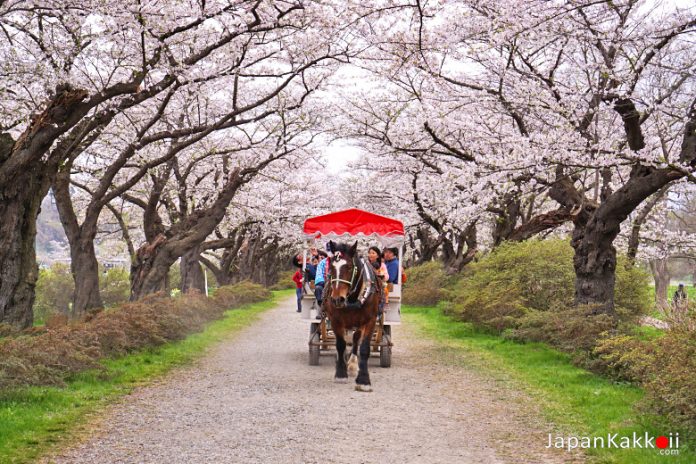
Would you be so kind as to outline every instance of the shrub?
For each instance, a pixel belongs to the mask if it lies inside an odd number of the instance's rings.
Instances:
[[[69,266],[61,263],[54,263],[47,269],[40,269],[36,287],[36,294],[34,306],[34,317],[37,322],[44,321],[54,314],[69,314],[71,301],[74,290],[74,281]]]
[[[461,319],[495,331],[500,331],[517,325],[517,320],[531,310],[546,311],[552,308],[561,308],[569,306],[572,302],[574,291],[574,274],[572,266],[572,248],[562,240],[531,240],[520,243],[504,243],[478,262],[468,266],[455,292],[450,310]]]
[[[650,342],[639,339],[633,335],[621,334],[600,339],[593,351],[597,360],[594,365],[594,370],[616,380],[639,382],[644,376],[643,369],[647,362],[654,357],[654,345]]]
[[[0,341],[0,388],[24,385],[61,385],[69,375],[85,369],[100,367],[99,360],[104,357],[114,356],[184,338],[190,333],[201,330],[208,322],[221,317],[227,309],[267,298],[270,294],[264,287],[247,282],[218,289],[214,298],[207,298],[199,294],[185,295],[178,298],[166,298],[161,295],[150,296],[135,302],[123,304],[115,308],[87,315],[84,320],[62,325],[52,325],[42,328],[35,328],[15,336],[9,335]]]
[[[213,299],[223,310],[236,306],[266,299],[271,296],[270,291],[262,286],[247,280],[234,285],[224,286],[216,289]]]
[[[593,315],[591,306],[581,306],[554,311],[543,311],[529,310],[517,323],[517,327],[507,332],[505,337],[518,341],[535,341],[547,343],[563,351],[575,354],[579,363],[584,365],[587,361],[586,356],[594,349],[598,339],[608,333],[613,333],[616,327],[616,322],[611,316],[603,314]]]
[[[563,311],[572,306],[574,294],[573,250],[567,241],[558,239],[548,240],[530,240],[519,243],[504,243],[478,262],[471,265],[466,269],[456,290],[449,311],[461,319],[498,332],[520,326],[525,329],[513,336],[523,340],[526,332],[534,339],[542,338],[542,334],[533,334],[563,323],[563,317],[553,319],[544,324],[545,313]],[[650,305],[646,284],[648,277],[645,272],[637,268],[626,268],[621,256],[617,268],[617,274],[615,299],[618,313],[623,320],[628,320],[646,312]],[[571,319],[584,320],[584,309],[578,312],[564,314],[569,317],[568,326],[561,330],[573,333],[575,322]]]
[[[655,414],[663,415],[673,424],[691,434],[696,433],[696,332],[687,324],[676,325],[661,337],[650,340],[642,340],[635,336],[626,335],[608,338],[600,342],[595,351],[604,369],[604,373],[616,378],[640,382],[646,393],[641,405],[643,409]],[[691,320],[691,327],[696,326],[696,320]]]
[[[678,328],[668,332],[665,336],[656,340],[647,355],[643,356],[634,369],[635,372],[642,376],[642,384],[646,392],[644,403],[646,408],[658,414],[666,416],[670,422],[692,434],[696,432],[696,331],[689,331]]]
[[[433,261],[412,267],[405,271],[408,278],[403,287],[403,299],[404,303],[414,305],[424,305],[424,306],[437,304],[446,294],[445,288],[450,282],[453,279],[445,273],[442,263],[436,261]]]
[[[643,269],[633,266],[631,267],[627,266],[627,258],[623,255],[619,255],[617,261],[616,277],[614,298],[617,311],[622,321],[634,322],[641,316],[648,313],[653,306],[654,302],[650,294],[650,289],[649,285],[652,279],[648,273]]]

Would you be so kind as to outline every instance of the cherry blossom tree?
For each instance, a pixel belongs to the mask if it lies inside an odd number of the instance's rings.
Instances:
[[[36,267],[33,245],[39,204],[61,169],[69,171],[77,158],[105,134],[119,132],[110,126],[125,118],[132,122],[131,134],[124,137],[116,159],[102,163],[106,177],[128,166],[146,146],[178,140],[163,157],[171,157],[215,131],[243,119],[260,117],[265,104],[277,98],[292,82],[311,90],[316,83],[307,71],[331,59],[344,59],[347,43],[334,28],[340,21],[341,9],[330,3],[305,2],[215,1],[198,3],[194,8],[189,2],[136,2],[116,5],[102,2],[43,2],[37,4],[14,1],[0,5],[1,46],[3,63],[2,146],[0,153],[0,188],[2,227],[0,261],[0,321],[26,326],[30,325]],[[190,90],[234,93],[235,83],[245,81],[251,82],[244,92],[225,109],[215,106],[204,124],[189,126],[171,134],[165,129],[168,104],[175,103],[177,93]],[[84,226],[85,235],[76,241],[88,242],[99,211],[110,201],[138,181],[137,175],[119,186],[121,193],[103,184],[95,193],[101,193],[82,226],[64,214],[72,231]],[[93,291],[75,299],[87,308],[100,303]],[[145,170],[167,161],[153,159],[139,165]],[[78,266],[94,267],[94,258],[88,255]]]
[[[691,175],[696,161],[696,108],[691,51],[696,24],[693,10],[653,8],[649,3],[636,1],[551,3],[542,1],[513,5],[508,2],[419,2],[365,15],[363,36],[373,47],[364,64],[399,88],[401,96],[385,109],[372,112],[393,135],[383,132],[376,137],[430,166],[444,160],[453,165],[473,164],[494,184],[519,183],[528,193],[534,180],[559,207],[532,223],[573,223],[572,245],[575,250],[576,304],[592,304],[596,313],[613,313],[614,274],[617,252],[613,245],[623,221],[644,201],[670,183]],[[375,124],[363,124],[368,133]]]

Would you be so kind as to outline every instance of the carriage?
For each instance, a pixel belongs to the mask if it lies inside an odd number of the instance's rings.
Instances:
[[[304,254],[303,275],[306,275],[306,259],[310,247],[317,246],[319,241],[339,240],[344,241],[359,239],[366,241],[377,242],[383,246],[398,247],[399,251],[398,257],[402,257],[405,234],[403,224],[397,220],[357,209],[350,209],[307,219],[303,228],[306,244]],[[336,338],[331,329],[329,320],[325,316],[317,319],[321,312],[308,281],[304,283],[303,290],[301,318],[309,323],[309,365],[318,365],[322,353],[335,351]],[[392,339],[392,326],[401,324],[401,269],[399,269],[398,284],[394,284],[389,293],[389,303],[385,304],[383,312],[379,318],[371,340],[371,351],[373,355],[379,353],[381,367],[391,367]]]

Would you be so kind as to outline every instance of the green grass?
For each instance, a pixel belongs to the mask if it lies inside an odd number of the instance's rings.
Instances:
[[[97,415],[104,406],[117,400],[130,392],[137,386],[145,384],[166,373],[174,367],[188,363],[205,354],[210,347],[251,324],[264,311],[274,306],[279,298],[290,296],[291,291],[274,292],[273,299],[226,312],[224,318],[213,322],[202,332],[189,336],[184,340],[103,362],[104,370],[83,372],[71,379],[65,388],[43,387],[31,387],[8,391],[0,391],[0,463],[28,463],[55,447],[75,438],[83,432],[90,419]]]
[[[667,435],[672,430],[659,424],[659,419],[642,416],[635,411],[634,406],[643,396],[642,390],[632,385],[613,382],[572,365],[570,356],[539,343],[522,344],[506,340],[501,337],[477,331],[469,324],[456,321],[444,315],[439,308],[404,306],[403,311],[405,323],[415,326],[421,334],[437,342],[439,357],[445,361],[467,366],[485,374],[503,378],[511,382],[512,386],[526,391],[540,407],[546,419],[555,424],[559,430],[549,430],[544,433],[583,436],[605,436],[609,433],[631,436],[634,431],[640,434],[647,432],[654,436]],[[606,463],[696,463],[696,453],[681,444],[679,456],[661,456],[657,449],[589,449],[586,454],[595,462]]]
[[[637,337],[642,340],[648,341],[656,339],[661,337],[665,335],[665,330],[660,329],[650,326],[636,326],[633,330],[633,334]]]

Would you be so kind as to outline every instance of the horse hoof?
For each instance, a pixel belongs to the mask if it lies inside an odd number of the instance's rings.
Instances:
[[[335,384],[336,383],[344,384],[348,382],[348,378],[343,378],[335,377],[334,380]]]
[[[347,369],[349,376],[354,377],[357,375],[358,369],[358,359],[356,355],[351,355],[350,359],[347,366]]]
[[[355,389],[356,391],[363,392],[372,392],[373,390],[371,386],[372,385],[366,385],[356,384]]]

